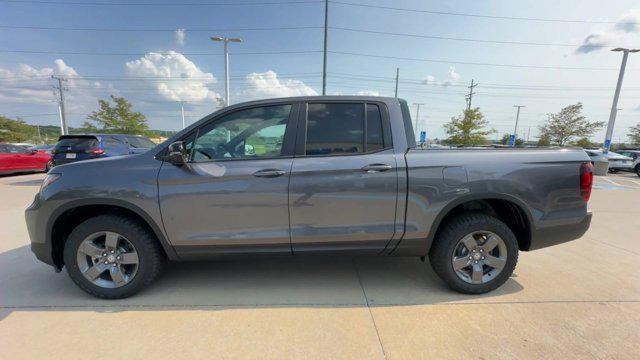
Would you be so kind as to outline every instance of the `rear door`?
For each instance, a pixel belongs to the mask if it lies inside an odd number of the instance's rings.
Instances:
[[[182,138],[191,154],[191,159],[187,164],[177,166],[167,162],[163,163],[158,178],[160,205],[164,225],[170,239],[180,256],[193,257],[224,253],[291,253],[288,204],[288,188],[293,154],[297,103],[283,103],[239,109],[219,116]]]
[[[351,250],[381,252],[394,234],[398,181],[396,161],[393,151],[388,114],[384,104],[372,102],[309,102],[301,112],[297,146],[291,176],[289,196],[292,246],[294,253],[313,251],[340,251]]]

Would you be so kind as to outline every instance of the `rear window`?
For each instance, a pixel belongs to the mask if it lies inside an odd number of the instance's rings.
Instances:
[[[156,146],[157,145],[147,138],[135,136],[127,136],[126,139],[130,146],[130,147],[135,148],[152,148]]]
[[[360,153],[364,151],[364,104],[331,103],[323,104],[312,103],[308,105],[306,149],[306,155],[323,155],[353,153]]]
[[[61,139],[56,145],[56,148],[66,147],[70,147],[89,148],[98,147],[99,145],[97,138],[93,137],[69,137]]]

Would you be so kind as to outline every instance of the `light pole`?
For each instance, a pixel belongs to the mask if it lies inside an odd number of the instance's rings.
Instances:
[[[634,53],[640,51],[639,49],[616,48],[610,51],[619,52],[623,52],[623,57],[621,65],[618,79],[611,110],[604,143],[603,149],[603,153],[608,153],[609,149],[611,145],[611,140],[613,132],[617,110],[617,105],[625,70],[628,57],[629,53]]]
[[[213,37],[209,38],[214,41],[222,41],[224,44],[224,56],[225,78],[225,106],[229,106],[229,74],[228,53],[228,43],[231,42],[239,42],[237,43],[243,42],[241,38],[214,37]]]
[[[419,114],[420,106],[425,105],[424,103],[412,103],[417,107],[416,114],[416,128],[415,130],[417,134],[419,122]]]
[[[182,129],[184,129],[186,127],[184,111],[184,102],[182,101],[180,101],[181,110],[182,122]]]
[[[523,105],[514,105],[512,106],[517,108],[517,112],[514,130],[514,137],[513,144],[509,144],[514,147],[517,139],[517,130],[519,118],[520,110],[522,107],[526,107]]]

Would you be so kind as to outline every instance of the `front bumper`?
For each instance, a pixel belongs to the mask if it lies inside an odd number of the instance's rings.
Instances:
[[[580,238],[589,229],[592,217],[592,212],[587,212],[586,216],[579,222],[572,224],[565,224],[557,226],[553,226],[537,229],[532,235],[531,241],[528,250],[535,250],[559,244]]]
[[[57,271],[61,268],[56,265],[52,255],[52,246],[50,241],[47,241],[46,230],[48,217],[43,216],[41,209],[40,193],[37,193],[32,203],[25,211],[26,224],[31,242],[31,249],[37,259],[56,268]]]

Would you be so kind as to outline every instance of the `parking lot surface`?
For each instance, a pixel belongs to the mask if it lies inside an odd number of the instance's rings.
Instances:
[[[31,255],[23,213],[39,187],[43,175],[0,176],[0,357],[7,359],[60,358],[77,359],[94,357],[139,359],[192,358],[326,358],[339,359],[476,358],[499,359],[528,358],[589,358],[640,359],[640,222],[640,178],[632,174],[618,174],[597,179],[589,208],[595,213],[590,231],[579,240],[529,253],[522,253],[514,276],[498,290],[481,296],[462,295],[448,290],[427,265],[414,258],[279,258],[172,264],[159,281],[133,298],[115,301],[96,300],[75,287],[65,272],[58,274]]]

